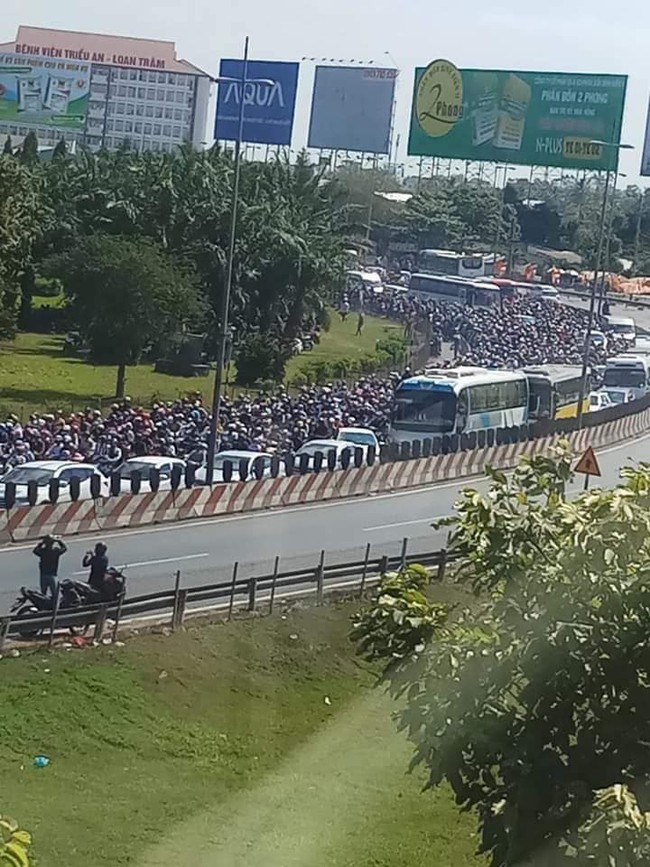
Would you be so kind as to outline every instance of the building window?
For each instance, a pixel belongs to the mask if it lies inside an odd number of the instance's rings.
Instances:
[[[167,124],[163,124],[163,136],[167,138],[171,137],[171,125]]]
[[[138,87],[137,90],[137,98],[143,101],[146,97],[146,91],[144,87]]]
[[[133,81],[137,81],[138,75],[137,70],[129,70],[129,80]]]
[[[118,114],[122,114],[122,116],[125,112],[125,104],[123,103],[118,103],[116,106],[116,113]]]
[[[125,85],[120,85],[118,89],[118,96],[122,97],[126,97],[127,93],[127,89]]]
[[[176,138],[180,138],[181,136],[181,130],[180,126],[175,125],[173,128],[173,137]]]
[[[158,101],[164,101],[165,97],[165,92],[163,89],[159,88],[157,90],[157,97]]]
[[[144,108],[143,104],[139,103],[135,105],[135,114],[138,116],[143,116],[144,114]]]
[[[160,136],[161,134],[161,125],[159,124],[154,124],[153,131],[155,136]]]
[[[150,100],[154,100],[155,98],[155,89],[152,87],[148,87],[147,90],[147,99]]]
[[[181,103],[185,102],[186,97],[186,93],[185,95],[182,91],[178,91],[176,94],[176,102]]]
[[[151,119],[154,115],[154,107],[150,105],[149,105],[145,107],[145,116]]]
[[[175,96],[174,92],[170,91],[169,90],[166,94],[166,101],[169,102],[173,102],[175,97]]]
[[[136,96],[136,88],[133,86],[129,86],[128,89],[127,94],[129,98],[135,98]]]
[[[173,116],[173,112],[171,108],[165,108],[164,111],[164,118],[170,120],[171,120]]]
[[[143,131],[145,135],[151,135],[152,133],[152,124],[147,122],[145,122],[143,127]]]
[[[142,123],[140,122],[135,122],[133,128],[133,132],[141,134],[142,132]]]
[[[132,132],[133,128],[133,123],[130,121],[125,121],[124,128],[125,132],[129,132],[128,133]]]
[[[119,132],[123,132],[124,130],[124,121],[122,120],[116,120],[114,126],[115,131]]]
[[[133,115],[134,113],[134,104],[132,103],[127,103],[126,106],[126,114],[129,115]]]
[[[155,117],[158,118],[162,118],[163,116],[163,108],[160,106],[156,106],[155,109]]]
[[[166,74],[164,73],[158,73],[157,80],[159,84],[165,84],[166,82]]]

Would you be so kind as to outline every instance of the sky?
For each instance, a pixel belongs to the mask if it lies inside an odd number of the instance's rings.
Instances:
[[[548,0],[532,3],[528,0],[457,0],[444,4],[412,0],[244,0],[180,0],[115,0],[94,4],[84,0],[23,0],[15,4],[5,4],[0,42],[13,40],[19,24],[171,40],[176,43],[179,55],[216,76],[220,57],[240,57],[245,35],[251,38],[251,57],[259,59],[298,60],[307,57],[365,60],[401,69],[396,124],[401,135],[403,160],[414,69],[442,56],[461,67],[628,74],[629,78],[622,140],[635,146],[635,150],[622,153],[620,170],[628,176],[624,183],[637,183],[650,87],[650,17],[644,0]],[[308,63],[299,89],[294,146],[306,140],[313,71]]]

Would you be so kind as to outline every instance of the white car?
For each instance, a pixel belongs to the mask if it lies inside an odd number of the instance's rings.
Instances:
[[[232,481],[238,481],[240,460],[246,461],[248,478],[253,477],[253,462],[260,458],[263,466],[263,477],[269,477],[271,473],[271,462],[273,455],[269,453],[244,450],[224,450],[215,455],[214,464],[213,483],[223,483],[223,467],[226,461],[230,461],[233,466]],[[200,484],[206,484],[207,472],[206,465],[197,469],[195,477],[196,482]],[[282,464],[280,474],[282,474]]]
[[[635,394],[633,389],[622,387],[608,387],[604,390],[613,404],[620,404],[627,403],[635,399]]]
[[[69,486],[72,479],[77,477],[80,481],[80,490],[79,499],[91,499],[90,479],[94,476],[99,478],[100,496],[109,496],[109,482],[95,465],[68,461],[43,460],[26,463],[11,469],[0,478],[0,503],[4,502],[6,482],[16,483],[15,505],[28,505],[28,482],[35,481],[37,485],[37,504],[49,502],[49,484],[52,479],[59,480],[59,492],[58,501],[66,502],[71,500]]]
[[[589,412],[595,412],[612,406],[613,404],[611,399],[606,391],[596,391],[590,393],[589,400]]]
[[[378,451],[379,449],[379,443],[376,435],[371,429],[360,427],[343,427],[338,430],[336,439],[367,447],[372,446]]]
[[[179,466],[184,477],[186,462],[180,458],[160,456],[142,456],[128,459],[116,469],[121,479],[121,490],[125,492],[130,491],[130,482],[132,475],[139,472],[141,476],[141,492],[151,491],[149,480],[151,469],[157,469],[160,475],[160,483],[159,490],[171,490],[171,474],[174,467]]]
[[[306,454],[309,458],[308,465],[308,469],[313,469],[314,455],[320,451],[323,455],[323,467],[327,468],[328,453],[333,450],[336,454],[336,460],[337,468],[341,469],[341,458],[344,452],[349,451],[352,465],[355,448],[362,448],[364,461],[367,458],[368,446],[364,445],[360,445],[340,439],[318,439],[308,441],[299,448],[295,454],[295,466],[297,470],[300,466],[301,456]]]

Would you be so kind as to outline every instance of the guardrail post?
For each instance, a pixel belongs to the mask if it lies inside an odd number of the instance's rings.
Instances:
[[[382,555],[379,566],[379,572],[381,577],[385,576],[388,570],[388,555]]]
[[[316,570],[316,601],[319,606],[323,604],[324,586],[324,563],[325,553],[324,549],[321,549],[319,565]]]
[[[9,616],[0,619],[0,653],[4,650],[10,627],[12,618]]]
[[[60,586],[57,581],[56,587],[56,591],[53,602],[52,616],[48,640],[48,649],[51,649],[53,644],[57,618],[59,610],[60,600]]]
[[[402,541],[402,546],[400,558],[400,570],[404,569],[406,565],[406,559],[408,543],[408,538],[404,537]]]
[[[125,592],[122,592],[119,597],[117,606],[115,619],[112,631],[111,637],[113,642],[117,641],[118,632],[121,619],[122,612],[125,596]]]
[[[103,603],[99,608],[97,618],[95,624],[95,628],[93,638],[94,641],[100,641],[102,637],[105,628],[109,606],[107,603]]]
[[[257,577],[252,577],[249,581],[249,589],[248,612],[254,612],[256,608],[257,582]]]
[[[237,576],[238,570],[238,561],[236,561],[233,566],[231,589],[227,619],[230,621],[232,617],[236,587]]]
[[[367,543],[366,548],[360,586],[360,595],[363,596],[365,589],[370,551],[371,549],[371,543]]]
[[[174,596],[172,614],[171,628],[173,632],[177,628],[178,622],[178,605],[180,589],[181,572],[177,569],[175,576]]]
[[[279,569],[279,563],[280,559],[278,554],[275,558],[274,567],[269,604],[269,614],[273,613],[274,602]]]
[[[187,600],[189,591],[188,589],[181,589],[179,593],[176,614],[176,628],[180,628],[183,626],[186,609]]]
[[[437,580],[439,582],[443,582],[445,575],[448,556],[448,550],[446,545],[440,552],[441,559],[438,565]]]

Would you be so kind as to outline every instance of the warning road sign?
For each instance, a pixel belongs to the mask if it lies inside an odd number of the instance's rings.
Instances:
[[[588,476],[595,476],[600,477],[601,473],[595,453],[592,447],[590,445],[582,455],[575,467],[575,472],[584,474]]]

